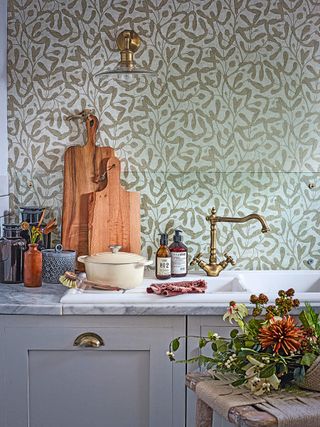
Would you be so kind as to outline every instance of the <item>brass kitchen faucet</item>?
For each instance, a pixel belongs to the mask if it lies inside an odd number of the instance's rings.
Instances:
[[[226,259],[217,264],[217,231],[216,224],[219,222],[244,223],[252,219],[256,219],[261,223],[262,227],[261,232],[264,233],[270,231],[267,223],[263,216],[255,213],[250,214],[246,216],[237,218],[233,217],[224,217],[216,216],[216,209],[213,207],[210,215],[206,217],[206,220],[210,222],[211,226],[210,239],[210,250],[209,265],[201,259],[203,253],[198,253],[193,259],[190,264],[191,265],[199,264],[197,265],[204,270],[208,276],[218,276],[222,270],[226,268],[228,264],[235,265],[236,263],[232,257],[226,253],[224,253],[225,258]]]

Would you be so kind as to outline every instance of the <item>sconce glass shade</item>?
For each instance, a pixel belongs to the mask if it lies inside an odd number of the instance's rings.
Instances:
[[[124,30],[118,35],[117,40],[117,46],[120,52],[121,59],[117,65],[113,68],[107,69],[97,74],[98,77],[103,76],[120,76],[124,75],[126,76],[137,75],[156,76],[156,72],[147,67],[142,67],[136,64],[134,60],[134,54],[139,48],[141,43],[141,39],[134,31],[130,30]]]

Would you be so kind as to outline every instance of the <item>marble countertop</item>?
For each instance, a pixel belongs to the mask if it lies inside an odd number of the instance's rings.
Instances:
[[[177,315],[183,316],[202,315],[221,315],[226,312],[227,304],[223,303],[216,303],[209,306],[205,306],[200,304],[189,304],[170,302],[168,300],[168,304],[164,305],[147,303],[143,304],[131,304],[127,303],[119,304],[69,304],[63,304],[62,307],[63,315],[147,315],[151,316],[166,315],[170,316]]]
[[[201,304],[186,304],[168,300],[167,304],[163,304],[145,303],[141,304],[128,303],[78,304],[63,304],[59,302],[62,297],[68,290],[59,284],[44,284],[39,288],[27,288],[20,284],[0,284],[0,315],[216,315],[224,314],[227,305],[223,303],[218,303],[208,306],[204,306]]]
[[[39,288],[28,288],[21,284],[0,284],[0,314],[5,315],[9,314],[46,315],[62,315],[62,305],[59,301],[66,291],[66,288],[58,284],[45,284]]]
[[[39,288],[27,288],[20,284],[0,284],[0,315],[129,315],[190,315],[220,315],[225,313],[230,298],[238,302],[248,303],[250,295],[249,289],[242,289],[241,272],[225,272],[218,278],[205,278],[209,285],[205,294],[197,294],[181,295],[168,298],[146,293],[145,289],[136,289],[124,292],[113,293],[106,292],[95,294],[89,291],[85,297],[80,295],[75,298],[72,294],[76,290],[70,290],[59,284],[44,284]],[[319,277],[319,271],[312,274],[308,273],[310,284],[309,293],[301,294],[300,301],[310,301],[313,307],[320,307],[320,292],[315,293],[313,287],[314,282],[317,286],[318,291]],[[148,274],[142,286],[146,286],[155,280]],[[262,287],[270,291],[270,280]],[[189,274],[188,279],[194,279],[196,274]],[[298,273],[292,277],[298,276],[305,273]],[[290,285],[293,280],[290,275]],[[228,293],[221,293],[222,289]],[[300,312],[298,308],[294,314]],[[306,281],[305,277],[300,276]],[[313,300],[309,299],[313,296]]]

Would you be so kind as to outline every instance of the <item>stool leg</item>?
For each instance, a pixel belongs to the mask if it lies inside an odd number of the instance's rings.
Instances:
[[[201,399],[197,399],[196,406],[196,423],[195,427],[212,427],[213,412],[211,408],[204,402]]]

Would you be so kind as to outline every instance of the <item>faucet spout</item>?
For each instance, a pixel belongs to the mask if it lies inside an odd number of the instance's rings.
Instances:
[[[216,216],[216,222],[221,222],[240,223],[244,223],[250,220],[256,219],[257,220],[261,223],[262,227],[261,232],[265,233],[271,230],[270,229],[265,219],[262,215],[255,213],[253,213],[243,217],[224,217]]]

